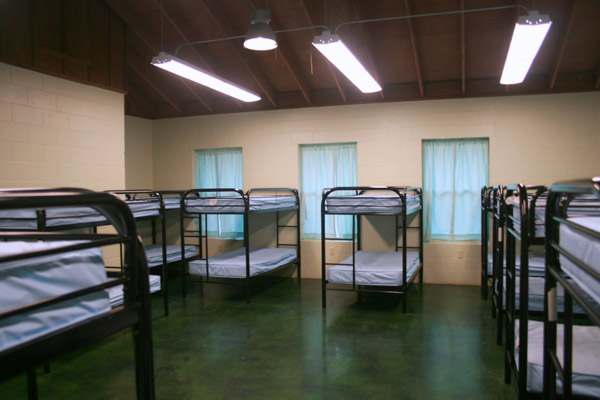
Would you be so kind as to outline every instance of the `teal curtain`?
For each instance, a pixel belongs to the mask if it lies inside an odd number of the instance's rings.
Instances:
[[[422,141],[423,179],[424,225],[425,240],[435,239],[452,241],[465,240],[476,240],[480,238],[480,225],[481,213],[479,212],[481,187],[488,185],[489,170],[488,153],[488,138],[474,138],[472,139],[426,140]]]
[[[197,188],[205,189],[210,188],[234,188],[243,189],[242,170],[242,148],[221,148],[219,149],[206,149],[197,151],[197,169],[196,173],[197,179]],[[243,236],[243,216],[237,215],[209,215],[207,221],[207,226],[203,226],[204,231],[208,230],[208,235],[212,237],[231,238],[238,238]],[[231,196],[233,192],[220,194],[223,196]],[[205,196],[214,196],[216,193],[206,193]]]
[[[306,239],[321,239],[321,202],[323,189],[344,186],[357,186],[357,158],[356,143],[300,145],[300,178],[302,225],[302,237]],[[327,237],[346,238],[351,237],[352,229],[352,216],[327,216]]]

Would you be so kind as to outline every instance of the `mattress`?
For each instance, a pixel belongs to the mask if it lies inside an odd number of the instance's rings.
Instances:
[[[594,239],[584,233],[565,224],[561,224],[560,229],[560,246],[594,270],[600,273],[600,240]],[[600,304],[600,282],[563,256],[559,256],[562,269],[574,281],[595,301]],[[600,232],[600,217],[575,217],[568,220],[572,222],[596,232]]]
[[[160,215],[160,209],[161,205],[157,198],[151,200],[140,200],[126,201],[127,204],[132,212],[134,217],[137,218]]]
[[[534,255],[530,255],[529,260],[529,277],[545,277],[545,260],[544,256]],[[488,275],[493,275],[493,254],[488,253]],[[515,259],[515,268],[518,276],[520,269],[520,254]],[[504,258],[504,269],[506,269],[506,258]]]
[[[545,223],[546,203],[545,198],[543,199],[540,198],[536,203],[535,214],[535,236],[533,237],[541,238],[545,237]],[[513,210],[512,214],[515,219],[514,223],[514,227],[517,232],[521,233],[520,226],[521,217],[520,212],[520,207],[517,197],[517,202],[512,204]]]
[[[572,387],[574,396],[588,396],[592,398],[600,398],[600,352],[600,329],[595,326],[573,326],[573,383]],[[529,321],[528,330],[528,337],[527,390],[534,393],[543,393],[543,341],[544,331],[543,322]],[[557,354],[562,363],[563,357],[563,330],[561,324],[557,330]],[[515,356],[518,361],[518,334],[516,336]],[[559,379],[557,385],[557,392],[562,394],[562,385]],[[518,324],[514,331],[518,332]]]
[[[244,199],[240,196],[235,197],[189,198],[185,198],[185,211],[199,213],[245,213],[245,204]],[[249,196],[250,201],[249,208],[250,212],[272,211],[293,209],[297,207],[296,200],[296,196],[284,195],[286,196]]]
[[[162,249],[162,245],[149,245],[144,247],[145,252],[147,259],[148,267],[154,267],[162,265],[163,259]],[[167,258],[166,262],[169,263],[176,262],[181,260],[181,246],[177,245],[167,245],[166,248]],[[184,253],[185,251],[185,258],[189,258],[196,255],[196,246],[185,246]]]
[[[296,249],[288,248],[254,248],[250,247],[250,276],[255,276],[264,273],[291,262],[297,259],[297,253]],[[213,257],[209,257],[208,268],[208,273],[210,277],[234,278],[246,278],[246,254],[245,247]],[[193,275],[206,276],[206,260],[194,260],[189,263],[189,273]]]
[[[528,309],[529,311],[542,312],[544,311],[545,292],[545,277],[529,277],[529,304]],[[557,298],[557,309],[560,313],[564,311],[564,288],[558,285]],[[516,284],[515,297],[515,309],[520,309],[520,279],[518,276],[515,283]],[[584,310],[575,302],[573,302],[573,312],[577,314],[583,314]],[[506,294],[506,277],[504,283],[504,293]],[[506,304],[506,295],[503,297],[504,305]]]
[[[164,197],[163,195],[163,200],[165,209],[179,209],[180,205],[181,197]]]
[[[108,294],[110,302],[110,307],[116,307],[123,304],[124,300],[123,285],[117,285],[106,289],[106,293]],[[158,275],[149,275],[149,289],[150,293],[155,293],[161,289],[161,277]]]
[[[101,248],[91,248],[45,256],[0,263],[0,312],[27,305],[104,283],[107,279]],[[110,312],[109,297],[103,289],[93,293],[41,308],[36,310],[0,320],[0,352],[54,332]],[[0,242],[0,257],[17,254],[23,254],[73,244],[73,242],[56,241],[58,242]]]
[[[77,207],[51,207],[45,208],[46,222],[46,227],[55,227],[67,225],[82,224],[105,223],[106,220],[104,216],[91,207],[85,207],[79,206]],[[11,210],[0,210],[0,229],[34,230],[38,229],[36,209],[13,209]]]
[[[385,252],[359,251],[355,253],[355,283],[361,285],[384,286],[401,286],[403,283],[402,270],[403,272],[402,252]],[[335,265],[327,270],[327,278],[330,283],[335,283],[352,284],[353,270],[352,265]],[[420,265],[419,253],[415,251],[407,251],[407,280],[413,275]],[[352,255],[341,262],[343,263],[352,263]]]
[[[350,214],[377,213],[400,214],[402,211],[402,200],[397,194],[364,194],[352,196],[330,196],[326,198],[325,203],[327,213],[334,214]],[[407,212],[420,207],[419,199],[419,195],[406,195],[406,203]]]

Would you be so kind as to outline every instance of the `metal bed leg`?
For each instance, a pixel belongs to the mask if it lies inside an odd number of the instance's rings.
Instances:
[[[402,314],[406,314],[407,312],[407,292],[406,287],[405,289],[401,296],[402,296],[402,300],[401,298],[402,304]]]
[[[27,378],[28,396],[28,400],[38,400],[37,379],[36,372],[36,368],[34,367],[30,368],[27,372]]]
[[[247,282],[246,285],[246,300],[247,304],[250,304],[251,300],[250,301],[251,293],[250,282]]]
[[[44,363],[43,367],[43,371],[45,375],[46,374],[50,373],[50,364],[48,363]]]

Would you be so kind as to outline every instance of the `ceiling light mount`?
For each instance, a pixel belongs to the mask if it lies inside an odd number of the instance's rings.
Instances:
[[[269,24],[271,21],[271,10],[268,8],[263,9],[253,10],[251,16],[251,25],[247,33],[244,43],[244,47],[251,50],[262,51],[273,50],[278,46],[275,38],[275,34]]]

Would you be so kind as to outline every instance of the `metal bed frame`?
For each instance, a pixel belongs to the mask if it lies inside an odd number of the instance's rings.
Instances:
[[[514,225],[517,219],[508,208],[512,206],[506,206],[507,211],[505,221],[506,227],[506,310],[502,315],[506,315],[505,332],[506,343],[505,350],[505,383],[510,383],[513,378],[518,398],[523,399],[527,398],[528,326],[529,318],[532,312],[529,308],[529,250],[532,245],[544,245],[544,238],[535,236],[535,212],[537,200],[549,189],[545,186],[526,186],[522,184],[507,186],[505,193],[505,199],[516,193],[519,195],[520,233],[516,230]],[[516,307],[516,244],[518,240],[521,245],[520,251],[519,288],[519,308]],[[519,323],[519,349],[518,366],[515,356],[515,326],[517,319]],[[498,329],[502,329],[503,319],[499,314],[497,321]]]
[[[159,215],[137,217],[133,214],[136,221],[151,221],[152,244],[156,244],[156,221],[160,220],[160,225],[162,252],[163,262],[161,266],[161,288],[160,292],[163,297],[164,316],[169,316],[168,285],[168,268],[166,246],[166,236],[165,211],[163,198],[161,193],[157,191],[144,189],[140,190],[109,190],[108,192],[114,195],[123,196],[126,203],[142,203],[146,202],[151,203],[155,202],[159,203]],[[153,268],[158,268],[158,266],[154,266]]]
[[[83,240],[87,241],[51,249],[1,257],[0,263],[107,245],[119,245],[124,247],[124,266],[122,270],[109,275],[113,279],[102,284],[0,312],[0,319],[5,319],[117,285],[123,284],[125,289],[124,304],[96,318],[53,332],[0,352],[0,374],[0,380],[6,380],[22,373],[27,373],[29,399],[37,399],[36,365],[46,364],[59,355],[74,351],[130,327],[133,332],[134,343],[137,399],[154,399],[153,351],[152,344],[150,305],[148,291],[148,272],[142,246],[137,235],[136,225],[130,210],[123,202],[110,194],[70,188],[66,189],[40,189],[0,190],[0,209],[12,209],[29,208],[42,209],[49,206],[90,206],[103,215],[116,230],[114,234],[83,234],[60,232],[51,229],[22,231],[0,231],[0,239],[5,241],[14,240]]]
[[[180,210],[181,214],[181,240],[182,254],[184,254],[184,246],[189,243],[185,239],[194,239],[198,252],[197,256],[186,259],[183,266],[182,287],[183,298],[187,296],[186,282],[198,282],[198,280],[189,280],[189,262],[195,260],[206,260],[206,276],[200,277],[200,282],[241,286],[245,287],[246,301],[250,303],[252,283],[256,278],[282,269],[294,264],[297,266],[297,279],[301,280],[301,251],[300,228],[300,201],[297,189],[285,188],[253,188],[244,193],[241,189],[231,188],[210,188],[208,189],[192,189],[185,191],[181,198]],[[208,225],[207,220],[208,216],[216,214],[227,215],[243,215],[243,221],[244,231],[243,244],[245,248],[246,278],[233,278],[213,277],[209,276],[209,258],[208,233],[202,234],[202,227]],[[262,214],[265,213],[275,213],[276,219],[276,247],[296,247],[298,255],[295,259],[268,272],[253,276],[250,273],[250,248],[249,243],[250,227],[249,216],[255,214]],[[212,213],[204,212],[188,212],[186,208],[186,199],[191,198],[201,198],[205,200],[215,200],[223,198],[222,194],[226,194],[230,197],[243,199],[244,205],[244,212],[232,210],[240,206],[236,205],[219,207],[231,208],[231,211],[221,211]],[[256,193],[280,193],[285,192],[287,196],[295,196],[295,206],[273,210],[250,210],[250,197]],[[297,221],[296,225],[280,225],[280,212],[284,212],[296,210]],[[281,243],[280,238],[280,229],[295,229],[297,243]],[[196,229],[185,228],[192,219],[198,224]]]
[[[496,331],[496,342],[498,346],[502,345],[503,339],[503,334],[502,325],[504,309],[504,249],[505,227],[506,212],[505,195],[506,186],[493,186],[492,193],[492,245],[493,257],[492,302],[492,318],[497,318],[499,322]]]
[[[483,186],[481,192],[481,295],[482,299],[487,300],[488,296],[488,286],[490,286],[493,280],[493,274],[488,274],[488,265],[489,219],[491,211],[490,202],[493,188],[489,187]]]
[[[356,292],[361,293],[371,292],[400,294],[402,303],[402,313],[405,314],[407,310],[407,291],[418,274],[421,286],[423,282],[423,230],[422,191],[419,187],[367,186],[356,186],[354,187],[337,187],[323,190],[321,206],[321,225],[322,287],[322,306],[325,310],[327,303],[326,294],[327,290]],[[356,284],[355,256],[356,252],[361,250],[361,227],[360,216],[368,216],[366,215],[394,216],[396,224],[395,231],[396,239],[395,251],[403,250],[403,274],[402,285],[389,290],[376,290],[365,288],[361,285]],[[330,212],[327,207],[327,200],[333,193],[348,192],[353,192],[357,195],[362,194],[368,191],[385,191],[395,193],[402,200],[402,209],[400,213],[388,212]],[[353,273],[353,281],[350,289],[342,287],[328,287],[329,283],[326,276],[327,266],[346,264],[327,262],[326,245],[326,240],[347,241],[352,241],[352,261],[351,265]],[[326,233],[326,215],[352,215],[352,238],[348,239],[338,238],[327,238]],[[418,268],[409,280],[407,280],[407,260],[406,253],[407,249],[418,249],[420,261]],[[420,206],[407,213],[406,196],[408,191],[414,192],[419,198]],[[409,247],[407,243],[407,230],[419,230],[419,247]],[[407,223],[407,216],[418,212],[419,222],[419,227],[409,227]],[[399,231],[401,229],[402,245],[398,245]],[[345,284],[335,284],[346,286]]]
[[[559,234],[561,225],[566,225],[584,234],[593,240],[600,241],[600,234],[568,221],[567,216],[567,209],[575,196],[581,194],[592,194],[600,200],[600,176],[589,179],[559,182],[552,185],[549,190],[546,212],[546,260],[544,330],[544,393],[547,399],[557,399],[556,386],[556,376],[562,381],[563,392],[561,399],[572,399],[572,384],[573,304],[573,299],[581,306],[592,324],[600,327],[600,304],[586,296],[584,291],[573,281],[566,279],[567,274],[561,267],[559,255],[565,257],[587,273],[596,281],[600,281],[600,273],[571,254],[560,245]],[[564,327],[563,348],[564,352],[562,364],[559,360],[557,350],[557,324],[558,314],[556,304],[556,292],[557,284],[563,286],[565,294],[563,319]]]

